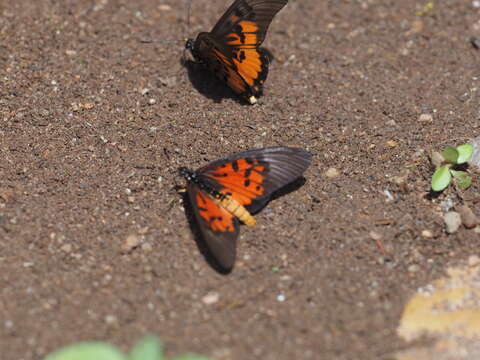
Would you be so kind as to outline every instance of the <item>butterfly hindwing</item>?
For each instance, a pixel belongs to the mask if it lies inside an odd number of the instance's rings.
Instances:
[[[238,70],[236,56],[233,51],[227,50],[222,50],[221,46],[215,43],[209,33],[201,33],[199,37],[196,50],[209,70],[213,72],[219,79],[225,83],[236,93],[248,99],[251,96],[259,96],[260,90],[255,84],[254,76],[261,78],[264,81],[263,75],[259,76],[262,72],[262,64],[259,59],[254,64],[254,69],[248,68],[249,74]]]
[[[217,186],[217,190],[232,197],[252,213],[259,211],[268,201],[273,193],[302,175],[309,165],[311,160],[311,155],[303,149],[284,147],[272,147],[262,149],[246,151],[215,161],[200,169],[199,172]]]
[[[187,190],[192,208],[200,231],[205,242],[212,255],[223,268],[228,269],[232,268],[234,264],[236,255],[236,242],[239,232],[239,221],[231,214],[216,203],[205,193],[194,184],[189,184]]]

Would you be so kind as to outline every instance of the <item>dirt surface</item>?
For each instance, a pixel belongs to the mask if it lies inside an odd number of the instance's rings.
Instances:
[[[462,263],[478,250],[479,233],[462,227],[455,234],[446,234],[442,218],[446,208],[465,203],[479,215],[478,181],[464,193],[449,189],[437,197],[428,196],[432,168],[425,153],[469,141],[479,130],[480,53],[468,40],[480,34],[480,12],[471,1],[356,0],[344,1],[293,0],[275,17],[264,44],[275,56],[260,104],[251,107],[203,70],[182,67],[183,38],[210,29],[231,1],[217,0],[194,0],[189,27],[186,21],[187,1],[160,0],[18,1],[0,0],[0,344],[2,360],[38,359],[58,347],[80,340],[106,340],[127,349],[147,332],[161,337],[169,356],[192,351],[220,359],[383,359],[411,346],[395,334],[406,301],[421,286],[444,274],[447,265]],[[179,166],[197,167],[233,152],[273,145],[298,146],[308,149],[314,156],[303,186],[271,202],[257,217],[257,227],[241,229],[236,267],[227,276],[214,270],[199,251],[175,186],[185,183],[176,173]],[[338,177],[325,177],[327,168],[339,169]],[[125,251],[127,240],[139,243],[135,249]],[[419,121],[420,114],[432,114],[431,120]],[[139,40],[160,41],[146,45]],[[433,236],[421,236],[427,229]]]

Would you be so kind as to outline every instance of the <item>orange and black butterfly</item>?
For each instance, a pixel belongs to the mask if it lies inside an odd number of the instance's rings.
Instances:
[[[311,161],[311,154],[303,149],[284,147],[272,147],[238,153],[213,162],[195,171],[183,167],[178,170],[187,180],[187,190],[189,198],[195,217],[204,240],[212,255],[224,269],[231,269],[234,265],[236,253],[236,240],[239,234],[239,227],[240,221],[248,226],[253,226],[256,222],[251,214],[257,212],[266,205],[273,193],[301,176],[309,166]]]
[[[190,50],[196,61],[203,64],[213,72],[220,80],[225,82],[231,89],[252,104],[257,103],[257,98],[261,95],[264,82],[268,74],[269,60],[268,54],[259,47],[264,40],[268,27],[276,13],[287,4],[288,0],[235,0],[211,31],[198,34],[196,40],[188,39],[185,47]]]

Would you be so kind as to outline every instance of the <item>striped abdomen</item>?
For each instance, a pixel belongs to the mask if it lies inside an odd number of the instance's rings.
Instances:
[[[247,226],[253,226],[257,223],[254,217],[237,201],[231,197],[225,195],[221,199],[217,199],[220,205],[240,220]]]

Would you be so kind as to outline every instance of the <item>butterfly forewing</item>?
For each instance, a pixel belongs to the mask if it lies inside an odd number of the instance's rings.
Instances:
[[[256,212],[264,206],[274,192],[301,176],[310,164],[311,156],[308,152],[302,149],[282,147],[267,148],[242,152],[214,162],[199,170],[202,174],[218,183],[220,192],[229,194],[252,212]]]
[[[257,47],[262,44],[267,30],[274,16],[287,4],[288,0],[236,0],[224,14],[212,30],[211,34],[218,39],[222,39],[227,43],[233,38],[245,39],[245,41],[239,41],[236,45],[252,46]]]

